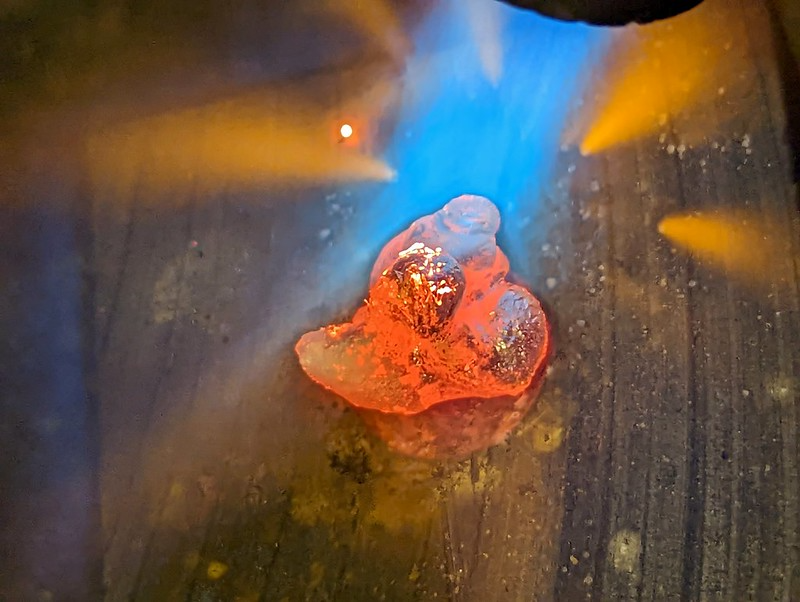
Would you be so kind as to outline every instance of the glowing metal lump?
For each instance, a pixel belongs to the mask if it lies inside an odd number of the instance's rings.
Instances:
[[[506,280],[509,262],[494,240],[501,219],[495,206],[486,198],[461,195],[434,214],[420,218],[385,246],[373,267],[369,297],[349,323],[330,326],[305,334],[295,347],[304,371],[316,382],[341,396],[357,408],[401,415],[414,415],[444,403],[468,399],[491,399],[523,395],[543,367],[549,344],[548,324],[538,300],[527,290]]]

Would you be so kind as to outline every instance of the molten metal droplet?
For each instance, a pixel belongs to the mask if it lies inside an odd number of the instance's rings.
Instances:
[[[370,295],[375,315],[383,309],[388,317],[405,323],[420,336],[429,337],[441,332],[453,315],[463,295],[465,277],[459,264],[452,256],[442,253],[440,248],[432,249],[419,242],[401,252],[393,265],[385,270]]]
[[[543,368],[549,345],[548,323],[537,299],[528,291],[505,280],[509,262],[494,240],[500,217],[495,206],[483,197],[459,196],[436,213],[419,219],[385,246],[373,268],[369,300],[354,315],[352,322],[331,326],[304,335],[295,347],[303,368],[313,380],[340,395],[359,409],[412,416],[446,402],[518,397],[526,391]]]

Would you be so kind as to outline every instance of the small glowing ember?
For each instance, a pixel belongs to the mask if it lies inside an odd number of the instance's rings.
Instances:
[[[445,402],[468,399],[489,399],[521,396],[542,370],[549,345],[548,324],[539,302],[528,290],[507,281],[508,261],[494,240],[500,221],[496,207],[484,197],[462,196],[448,203],[440,212],[419,219],[385,246],[373,268],[369,298],[349,323],[327,327],[304,335],[295,347],[303,368],[313,380],[336,393],[358,408],[402,415],[417,414]]]
[[[346,123],[340,127],[340,133],[342,137],[346,139],[351,137],[353,134],[353,129],[351,125]]]

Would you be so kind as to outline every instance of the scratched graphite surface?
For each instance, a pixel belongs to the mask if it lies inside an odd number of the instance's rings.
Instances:
[[[342,402],[305,379],[291,348],[302,333],[350,316],[366,290],[368,270],[355,278],[349,295],[333,295],[318,283],[332,279],[313,263],[337,242],[359,239],[358,215],[368,210],[376,185],[270,187],[268,192],[243,191],[225,182],[200,182],[197,173],[154,192],[132,176],[126,198],[106,182],[85,187],[91,195],[97,382],[91,386],[100,404],[102,453],[100,470],[106,599],[116,600],[673,600],[800,600],[798,403],[800,394],[800,299],[796,271],[788,284],[754,288],[689,259],[658,235],[655,224],[668,212],[732,205],[784,216],[778,224],[797,258],[800,235],[779,69],[767,9],[740,0],[730,3],[731,15],[749,26],[727,55],[739,81],[700,113],[672,118],[657,135],[585,159],[568,146],[560,153],[527,244],[529,255],[515,260],[552,319],[555,355],[537,405],[504,443],[460,461],[421,461],[392,454]],[[371,79],[371,67],[355,60],[347,71],[310,73],[301,84],[317,96],[347,103],[346,81]],[[687,143],[700,121],[714,126],[704,141]],[[265,97],[267,114],[291,96],[291,84],[283,97]]]

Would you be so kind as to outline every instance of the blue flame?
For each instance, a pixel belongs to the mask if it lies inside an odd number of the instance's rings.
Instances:
[[[314,288],[308,295],[338,310],[356,305],[366,289],[367,275],[382,246],[417,217],[434,212],[452,198],[467,193],[487,196],[499,207],[502,219],[500,239],[513,267],[522,276],[530,279],[528,250],[538,224],[535,219],[544,190],[551,184],[565,126],[594,64],[602,57],[610,37],[609,31],[581,24],[560,22],[498,3],[489,4],[500,12],[502,55],[502,77],[494,85],[483,71],[476,42],[463,1],[448,0],[437,5],[414,35],[414,54],[408,58],[399,107],[384,158],[399,174],[394,182],[338,191],[337,199],[348,199],[354,204],[355,214],[333,228],[338,232],[319,254],[306,276]],[[312,303],[295,299],[292,303]],[[295,304],[293,311],[304,311]]]
[[[550,180],[567,118],[595,60],[601,56],[610,35],[604,30],[580,24],[560,22],[498,4],[502,20],[503,76],[495,87],[485,76],[465,15],[458,13],[464,2],[446,2],[430,14],[415,38],[415,54],[410,57],[399,115],[385,158],[397,171],[397,181],[384,186],[374,198],[361,207],[357,216],[359,252],[355,256],[364,269],[387,240],[419,216],[435,211],[451,198],[466,193],[485,195],[498,205],[503,219],[502,234],[513,264],[525,256],[525,229],[538,208],[541,193]]]

